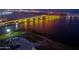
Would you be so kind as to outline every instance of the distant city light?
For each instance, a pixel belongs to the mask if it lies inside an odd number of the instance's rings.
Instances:
[[[4,15],[11,14],[14,12],[5,11],[4,12],[0,12],[0,15]]]
[[[11,9],[5,11],[12,12],[41,12],[37,10],[25,10],[21,9],[17,10],[18,9],[14,10],[12,9],[10,10]]]

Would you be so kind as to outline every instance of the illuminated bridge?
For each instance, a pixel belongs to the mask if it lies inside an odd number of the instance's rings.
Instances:
[[[8,25],[15,24],[15,26],[21,30],[33,30],[44,33],[51,31],[53,27],[53,31],[54,29],[54,28],[58,22],[62,17],[59,15],[40,15],[38,16],[30,17],[18,19],[16,20],[14,20],[3,22],[0,23],[0,26],[8,24],[6,25],[10,24]]]

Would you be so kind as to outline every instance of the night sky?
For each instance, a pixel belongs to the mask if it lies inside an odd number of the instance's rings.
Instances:
[[[31,9],[33,10],[37,10],[43,12],[51,11],[62,12],[68,12],[79,13],[79,9]],[[7,10],[5,9],[0,9],[0,12]],[[28,10],[32,10],[30,9],[25,9]],[[15,8],[15,10],[16,10],[16,9]]]
[[[50,11],[61,12],[70,12],[75,13],[79,13],[79,9],[38,9],[36,10],[43,11],[47,11],[45,12]]]

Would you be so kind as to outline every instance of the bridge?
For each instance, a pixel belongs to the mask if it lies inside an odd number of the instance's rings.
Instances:
[[[21,29],[22,30],[34,30],[43,32],[47,32],[51,30],[49,29],[53,30],[51,29],[62,17],[58,15],[40,15],[38,16],[30,17],[18,19],[9,21],[3,22],[0,23],[0,26],[11,25],[12,24],[16,27]]]

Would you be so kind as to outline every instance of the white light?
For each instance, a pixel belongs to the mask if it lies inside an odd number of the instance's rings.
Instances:
[[[12,30],[8,29],[5,31],[9,32]]]
[[[16,29],[18,29],[18,23],[16,21]]]

